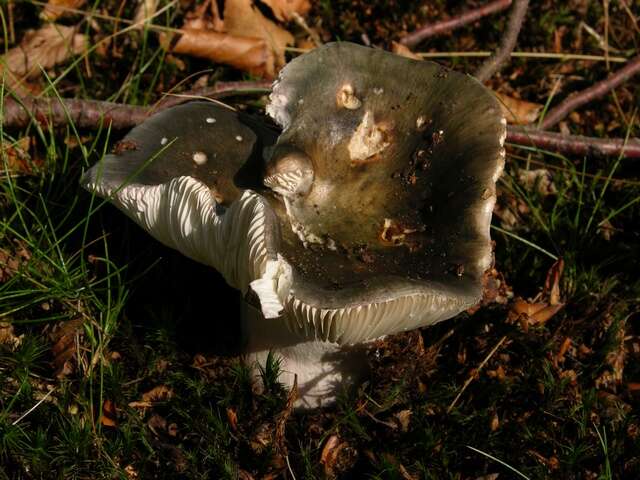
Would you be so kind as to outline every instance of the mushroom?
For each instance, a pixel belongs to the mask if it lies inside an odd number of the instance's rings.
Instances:
[[[332,43],[315,49],[285,65],[273,87],[267,112],[282,129],[280,136],[253,119],[210,103],[190,103],[159,113],[134,129],[124,140],[135,147],[107,157],[85,175],[83,186],[112,201],[160,241],[220,271],[229,284],[245,293],[242,321],[247,337],[247,360],[264,364],[269,351],[275,350],[281,358],[281,381],[291,386],[297,376],[300,408],[328,405],[342,386],[352,384],[365,370],[363,343],[391,334],[433,324],[452,317],[479,302],[482,274],[493,264],[489,231],[496,181],[503,169],[506,128],[498,102],[478,81],[430,62],[420,62],[349,43]]]

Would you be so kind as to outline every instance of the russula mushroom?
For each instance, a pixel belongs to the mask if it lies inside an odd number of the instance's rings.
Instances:
[[[133,130],[125,139],[136,147],[105,158],[88,172],[83,181],[86,188],[110,199],[160,241],[217,270],[248,299],[242,320],[249,340],[246,349],[250,361],[264,362],[270,349],[278,352],[282,361],[281,381],[290,386],[297,375],[300,408],[330,404],[339,388],[363,372],[363,355],[357,345],[383,336],[443,321],[476,304],[481,295],[481,277],[492,261],[489,229],[497,179],[503,169],[506,126],[496,99],[476,80],[429,62],[420,62],[348,43],[333,43],[315,49],[287,64],[274,85],[267,111],[283,130],[279,136],[257,122],[210,103],[192,103],[164,111]]]

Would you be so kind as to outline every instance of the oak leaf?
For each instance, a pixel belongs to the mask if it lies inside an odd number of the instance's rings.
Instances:
[[[310,10],[311,6],[309,0],[259,0],[263,3],[269,6],[273,12],[274,16],[281,21],[289,21],[297,15],[305,15]]]
[[[518,99],[507,95],[496,92],[494,92],[499,99],[503,115],[504,115],[508,123],[526,125],[530,124],[536,121],[544,105]]]
[[[44,19],[50,21],[54,21],[61,17],[73,13],[69,9],[78,9],[85,4],[86,0],[48,0],[40,16]]]
[[[223,63],[248,72],[254,75],[272,77],[275,71],[274,66],[275,62],[273,52],[262,38],[255,37],[239,36],[207,30],[186,28],[181,31],[181,36],[171,50],[175,53],[185,54],[207,59],[219,63]]]
[[[266,68],[266,76],[273,77],[276,71],[285,65],[285,46],[294,44],[294,38],[290,33],[274,23],[263,15],[250,0],[226,0],[224,11],[224,23],[226,32],[232,35],[243,37],[257,37],[263,39],[266,44],[274,56],[274,63]]]
[[[4,72],[8,85],[12,88],[19,86],[24,80],[37,76],[40,72],[40,68],[50,68],[65,61],[72,56],[86,51],[87,41],[85,35],[76,33],[76,28],[54,24],[48,24],[38,30],[28,32],[24,37],[20,45],[13,48],[0,58],[0,77]]]

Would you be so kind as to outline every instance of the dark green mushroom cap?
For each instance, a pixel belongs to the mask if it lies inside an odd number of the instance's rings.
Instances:
[[[363,325],[334,325],[318,318],[328,339],[354,341],[428,324],[452,316],[475,303],[481,294],[481,277],[492,261],[489,227],[495,196],[495,183],[504,165],[505,123],[494,95],[472,77],[453,72],[437,64],[411,60],[382,51],[346,43],[332,43],[316,49],[288,63],[275,84],[267,111],[283,129],[268,163],[265,184],[279,194],[283,208],[274,203],[280,219],[283,238],[280,252],[294,268],[291,294],[298,302],[298,308],[331,311],[379,308],[390,302],[401,310],[367,330]],[[402,298],[413,306],[401,309]]]
[[[152,116],[125,136],[104,159],[89,170],[80,182],[84,187],[100,196],[107,198],[161,242],[202,263],[212,266],[221,272],[229,284],[246,292],[252,282],[263,277],[269,261],[276,261],[277,225],[274,214],[265,199],[250,189],[261,184],[263,173],[263,150],[275,142],[277,133],[260,122],[223,106],[207,102],[193,102],[168,109]],[[278,299],[266,296],[263,301],[272,305],[262,305],[269,316],[280,311]]]

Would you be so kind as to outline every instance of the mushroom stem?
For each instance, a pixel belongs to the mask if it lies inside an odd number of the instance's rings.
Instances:
[[[303,338],[289,330],[281,319],[266,319],[260,310],[243,301],[242,316],[242,327],[247,343],[245,361],[254,368],[255,381],[259,381],[259,366],[265,367],[269,351],[275,353],[280,363],[280,372],[279,381],[288,389],[292,388],[296,377],[299,395],[294,405],[295,409],[308,409],[326,406],[334,403],[341,390],[357,384],[359,379],[365,375],[367,368],[365,347],[361,345],[352,346]]]

